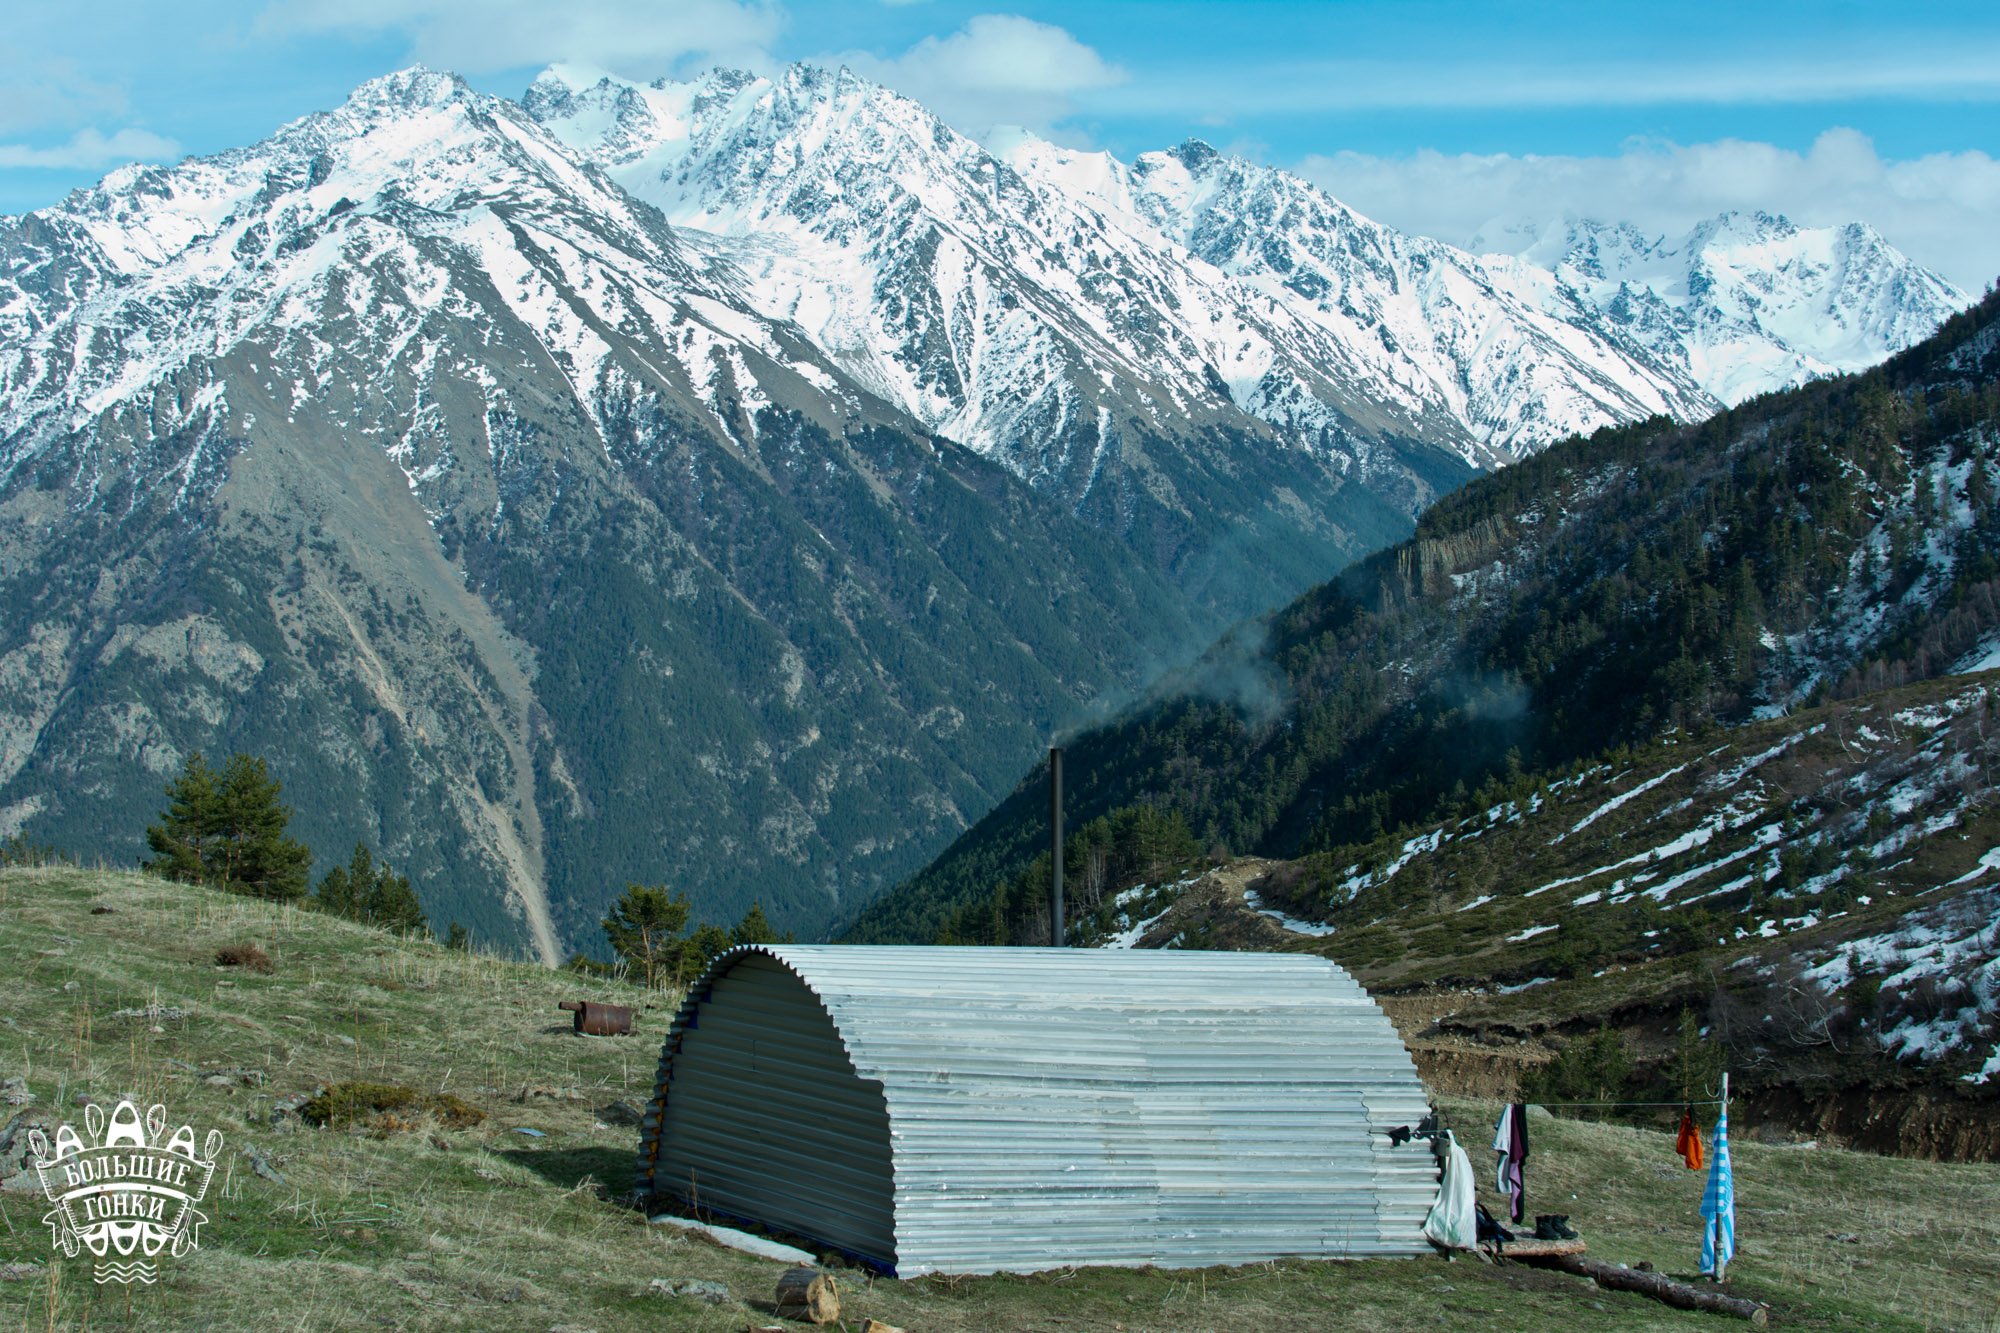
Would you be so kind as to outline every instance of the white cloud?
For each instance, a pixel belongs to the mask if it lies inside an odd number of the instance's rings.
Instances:
[[[593,66],[633,78],[650,79],[684,72],[688,66],[719,64],[766,69],[773,63],[766,52],[785,24],[782,8],[768,0],[472,0],[275,0],[260,17],[259,28],[270,35],[327,32],[355,35],[400,34],[409,42],[408,59],[474,76],[558,61]]]
[[[15,133],[30,128],[54,125],[69,125],[99,117],[123,117],[128,106],[123,89],[88,78],[73,60],[32,54],[13,47],[0,46],[0,133]]]
[[[140,129],[124,128],[107,137],[95,129],[80,130],[66,143],[49,147],[39,147],[22,144],[0,144],[0,168],[13,169],[95,170],[136,161],[156,161],[179,158],[181,146],[173,140]]]
[[[1831,129],[1804,154],[1765,143],[1728,140],[1694,145],[1633,141],[1617,156],[1449,155],[1427,150],[1405,157],[1380,157],[1352,152],[1308,157],[1297,170],[1370,217],[1462,246],[1519,220],[1551,220],[1566,213],[1609,221],[1628,221],[1652,233],[1677,233],[1720,211],[1761,209],[1785,214],[1804,226],[1866,221],[1907,254],[1974,294],[2000,274],[2000,231],[1991,220],[2000,213],[2000,162],[1981,150],[1941,153],[1905,160],[1883,159],[1866,136],[1852,129]]]
[[[1807,48],[1694,60],[1663,55],[1646,60],[1567,57],[1562,53],[1485,52],[1477,61],[1443,58],[1302,59],[1160,75],[1102,99],[1109,109],[1156,114],[1199,105],[1229,117],[1400,110],[1557,109],[1667,105],[1783,105],[1882,97],[1989,103],[2000,99],[2000,43],[1982,34],[1944,46],[1889,43],[1862,51],[1815,52]]]
[[[849,52],[824,58],[824,63],[840,63],[919,101],[959,130],[978,136],[998,124],[1020,125],[1046,134],[1075,109],[1076,96],[1123,83],[1127,74],[1062,28],[1013,15],[989,14],[972,17],[957,33],[924,38],[899,57],[884,59],[867,53]]]

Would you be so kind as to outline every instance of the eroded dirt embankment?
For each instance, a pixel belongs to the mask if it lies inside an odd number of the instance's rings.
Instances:
[[[1738,1077],[1731,1100],[1734,1131],[1773,1140],[1816,1140],[1831,1145],[1914,1159],[1953,1162],[2000,1162],[2000,1096],[1983,1089],[1926,1080],[1918,1074],[1828,1083],[1819,1070],[1803,1085],[1778,1071]],[[1380,1003],[1398,1027],[1427,1086],[1440,1095],[1517,1100],[1527,1074],[1553,1057],[1553,1050],[1529,1039],[1492,1045],[1437,1031],[1433,1023],[1461,1012],[1443,995],[1384,996]]]
[[[1848,1147],[1902,1157],[1955,1162],[2000,1162],[2000,1098],[1931,1085],[1888,1087],[1858,1082],[1828,1092],[1810,1092],[1788,1085],[1753,1087],[1734,1102],[1755,1123],[1775,1123],[1806,1135]]]

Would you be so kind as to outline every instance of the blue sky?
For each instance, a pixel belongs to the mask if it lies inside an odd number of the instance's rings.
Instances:
[[[1971,289],[2000,271],[2000,4],[1371,4],[1266,0],[1242,3],[748,3],[725,0],[278,0],[259,5],[82,0],[17,11],[0,40],[0,212],[40,208],[124,161],[211,152],[258,139],[288,119],[335,104],[358,82],[416,61],[459,71],[484,90],[516,95],[542,64],[561,59],[643,78],[684,75],[719,62],[770,71],[794,60],[841,61],[923,100],[963,131],[1017,123],[1066,142],[1131,155],[1193,137],[1304,173],[1368,214],[1462,244],[1499,235],[1504,224],[1576,211],[1672,232],[1725,207],[1764,207],[1809,223],[1868,220],[1903,249]]]

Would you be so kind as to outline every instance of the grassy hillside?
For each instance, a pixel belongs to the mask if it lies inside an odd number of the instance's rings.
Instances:
[[[253,1329],[735,1330],[772,1323],[768,1302],[782,1267],[653,1228],[612,1198],[625,1188],[637,1130],[604,1124],[598,1109],[643,1094],[668,1015],[665,997],[389,938],[340,921],[127,874],[46,869],[0,872],[0,1078],[24,1077],[39,1109],[80,1118],[77,1095],[164,1101],[174,1119],[226,1135],[199,1252],[165,1264],[160,1285],[131,1291],[95,1287],[83,1262],[53,1263],[39,1198],[0,1194],[0,1329]],[[1424,1260],[1272,1265],[1191,1273],[1122,1270],[900,1283],[847,1274],[849,1328],[870,1316],[913,1330],[1437,1329],[1441,1322],[1498,1330],[1573,1327],[1661,1331],[1719,1324],[1525,1267]],[[1741,1253],[1731,1275],[1738,1292],[1770,1301],[1789,1328],[1993,1329],[2000,1302],[2000,1168],[1876,1159],[1822,1148],[1763,1145],[1747,1137],[1737,1148]],[[1569,1213],[1599,1256],[1685,1273],[1695,1267],[1697,1179],[1676,1165],[1666,1135],[1621,1127],[1538,1120],[1530,1206]],[[273,1127],[273,1099],[354,1078],[456,1094],[487,1116],[474,1128],[454,1129],[420,1116],[377,1132]],[[643,1005],[631,1039],[576,1039],[555,1002],[574,995]],[[717,1308],[642,1294],[656,1277],[725,1282],[734,1302]],[[270,973],[215,966],[217,949],[251,942],[269,954]],[[1476,1146],[1494,1108],[1467,1100],[1443,1108]],[[245,1150],[256,1152],[278,1180],[258,1173]]]

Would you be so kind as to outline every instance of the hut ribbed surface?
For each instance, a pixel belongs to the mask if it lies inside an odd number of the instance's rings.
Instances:
[[[1035,1270],[1079,1264],[1217,1265],[1277,1259],[1426,1253],[1420,1226],[1438,1191],[1437,1161],[1423,1141],[1391,1147],[1387,1130],[1419,1122],[1431,1109],[1408,1052],[1382,1012],[1340,967],[1317,956],[1173,951],[750,945],[721,956],[691,993],[667,1038],[641,1152],[640,1190],[685,1198],[832,1245],[905,1275]]]

